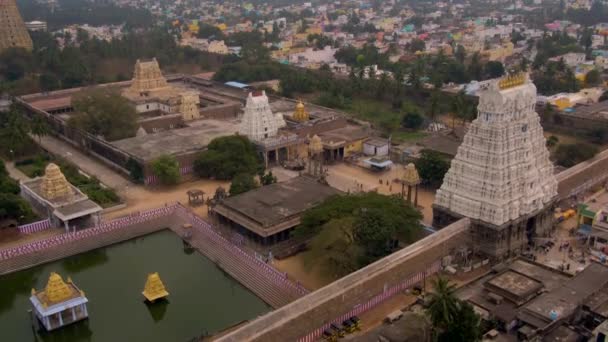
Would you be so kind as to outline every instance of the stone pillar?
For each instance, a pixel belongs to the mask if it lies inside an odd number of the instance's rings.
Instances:
[[[57,313],[59,321],[59,326],[63,326],[64,325],[63,322],[62,316],[60,311],[59,313]]]
[[[87,309],[86,304],[82,304],[83,314],[84,312],[84,317],[88,317],[88,313]]]
[[[75,307],[73,307],[71,308],[72,316],[73,321],[76,321],[76,318]]]
[[[65,220],[67,221],[64,221],[64,226],[66,233],[69,233],[69,220]]]
[[[411,198],[412,186],[410,185],[408,185],[407,190],[408,188],[407,195],[407,201],[410,205],[411,203]]]
[[[418,184],[416,184],[415,187],[415,192],[414,203],[414,207],[417,208],[418,204]]]

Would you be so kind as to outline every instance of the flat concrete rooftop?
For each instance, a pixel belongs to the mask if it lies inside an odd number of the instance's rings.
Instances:
[[[533,292],[540,290],[543,285],[538,281],[516,272],[509,270],[489,280],[487,283],[511,294],[517,297],[524,297]]]
[[[149,134],[142,136],[134,137],[112,142],[110,143],[119,149],[143,159],[145,161],[149,161],[165,154],[181,154],[198,151],[203,149],[214,139],[219,137],[233,135],[238,132],[238,122],[235,120],[224,120],[202,119],[194,121],[188,123],[189,127]]]

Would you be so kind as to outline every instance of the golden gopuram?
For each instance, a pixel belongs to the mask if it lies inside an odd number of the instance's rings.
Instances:
[[[169,294],[166,289],[158,273],[156,272],[148,275],[148,277],[144,289],[142,293],[148,302],[153,302],[159,299],[167,297]]]
[[[45,173],[42,179],[40,187],[43,196],[47,199],[68,198],[73,195],[72,189],[69,183],[57,165],[53,163],[49,163],[45,169]]]
[[[16,0],[2,0],[0,3],[0,28],[0,51],[10,48],[24,48],[27,50],[32,50],[33,44],[16,4]]]
[[[32,305],[33,311],[38,319],[48,332],[53,330],[86,318],[88,317],[87,305],[88,301],[83,291],[78,288],[69,277],[65,282],[60,275],[51,271],[46,287],[40,291],[32,290],[30,301]]]
[[[414,164],[410,162],[405,168],[404,173],[402,179],[402,196],[405,196],[405,189],[407,186],[407,202],[412,203],[411,199],[412,191],[413,186],[415,190],[414,200],[413,204],[416,208],[418,200],[418,186],[421,182],[419,174]]]

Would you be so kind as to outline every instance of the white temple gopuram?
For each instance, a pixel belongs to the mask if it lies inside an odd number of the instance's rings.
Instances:
[[[538,114],[535,112],[536,88],[525,73],[492,81],[480,94],[477,118],[472,123],[437,193],[433,207],[433,226],[441,228],[462,217],[471,218],[473,240],[478,251],[499,259],[519,254],[533,237],[547,235],[553,227],[552,205],[557,195],[557,185]]]
[[[239,129],[239,134],[246,136],[251,140],[256,141],[262,141],[265,139],[276,136],[280,128],[285,126],[286,124],[281,113],[273,114],[270,108],[269,100],[264,91],[260,92],[249,93],[244,110],[244,114]]]

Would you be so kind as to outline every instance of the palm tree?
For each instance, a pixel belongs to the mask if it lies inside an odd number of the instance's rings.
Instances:
[[[31,122],[31,133],[34,135],[38,137],[39,143],[40,145],[41,141],[41,138],[49,133],[49,128],[46,122],[43,118],[43,117],[39,115],[35,115],[34,119]]]
[[[427,309],[434,327],[439,329],[444,330],[455,320],[459,309],[459,300],[456,298],[455,293],[456,287],[452,284],[450,284],[448,278],[439,277],[433,281],[433,291],[430,295],[429,305]]]

